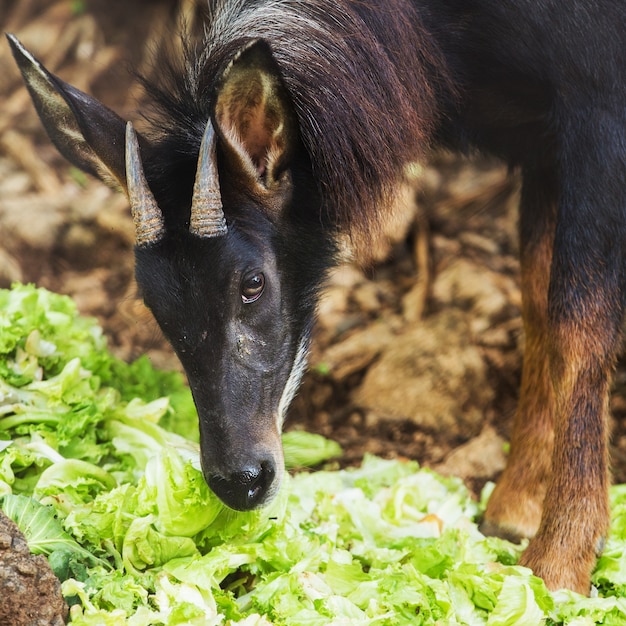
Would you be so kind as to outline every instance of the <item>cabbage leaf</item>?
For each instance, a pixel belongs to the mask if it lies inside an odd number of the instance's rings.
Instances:
[[[72,300],[32,286],[18,285],[0,292],[0,506],[23,530],[32,551],[47,555],[70,605],[72,624],[87,626],[325,625],[329,624],[517,626],[544,624],[626,624],[626,485],[611,488],[612,532],[593,576],[595,597],[588,598],[566,591],[550,593],[540,579],[516,564],[523,547],[482,535],[476,527],[489,491],[480,502],[474,501],[460,480],[441,476],[412,462],[366,457],[359,468],[323,469],[323,463],[342,452],[336,443],[300,431],[284,435],[287,467],[322,465],[321,471],[286,474],[279,496],[265,509],[242,513],[227,509],[208,489],[200,471],[196,417],[191,396],[180,374],[156,371],[145,358],[128,365],[109,354],[101,329],[92,319],[79,316]]]

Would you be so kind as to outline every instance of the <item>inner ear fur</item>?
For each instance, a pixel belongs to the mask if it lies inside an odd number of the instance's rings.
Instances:
[[[228,66],[218,87],[215,108],[215,117],[218,128],[229,149],[235,152],[243,168],[266,187],[271,188],[280,182],[280,174],[288,166],[297,138],[297,127],[289,95],[283,84],[269,46],[264,41],[256,41],[241,51]]]

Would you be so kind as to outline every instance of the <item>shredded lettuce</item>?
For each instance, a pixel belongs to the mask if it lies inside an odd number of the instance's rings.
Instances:
[[[342,450],[339,444],[320,435],[309,433],[302,431],[295,430],[284,433],[282,440],[286,464],[288,468],[295,469],[315,466],[329,459],[341,456]]]
[[[474,501],[460,480],[443,477],[414,463],[366,457],[359,468],[287,474],[278,497],[265,509],[240,514],[225,507],[208,489],[199,470],[196,421],[191,396],[180,375],[155,371],[146,358],[129,365],[111,357],[97,323],[78,315],[72,300],[31,286],[18,285],[0,292],[0,506],[23,529],[32,551],[47,555],[71,607],[71,623],[81,626],[152,626],[240,624],[244,626],[354,624],[392,625],[413,624],[511,626],[546,624],[626,624],[626,485],[612,488],[613,530],[592,578],[598,595],[589,599],[567,591],[552,593],[528,569],[515,565],[523,547],[482,535],[475,524],[485,505]],[[336,443],[298,431],[284,436],[288,468],[317,465],[341,453]]]

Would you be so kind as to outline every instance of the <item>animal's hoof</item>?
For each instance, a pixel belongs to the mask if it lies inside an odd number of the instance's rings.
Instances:
[[[542,515],[545,490],[542,483],[537,485],[529,483],[527,490],[519,487],[519,480],[512,481],[505,470],[490,497],[480,528],[481,532],[486,535],[500,537],[518,543],[523,539],[529,539],[535,536],[539,528]]]
[[[515,543],[519,543],[526,538],[524,534],[520,533],[517,529],[504,526],[492,521],[488,519],[483,519],[479,526],[479,529],[481,533],[487,536],[492,536],[502,538]]]

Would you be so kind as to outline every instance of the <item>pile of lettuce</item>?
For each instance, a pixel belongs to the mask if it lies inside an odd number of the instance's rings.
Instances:
[[[597,597],[586,598],[564,591],[551,594],[529,570],[515,565],[522,547],[480,534],[475,522],[482,505],[473,501],[459,480],[442,477],[413,463],[366,458],[360,468],[340,471],[297,472],[287,477],[278,498],[266,509],[240,514],[225,508],[208,489],[198,468],[197,430],[192,400],[180,374],[156,372],[145,358],[128,365],[111,356],[96,322],[78,315],[71,299],[21,284],[0,293],[0,505],[25,533],[32,551],[46,554],[70,606],[72,624],[87,626],[210,625],[227,624],[347,625],[458,624],[500,626],[551,624],[626,624],[626,485],[612,488],[613,531],[593,577]],[[340,453],[337,445],[320,438],[296,432],[285,435],[286,456],[291,466],[314,464]]]

